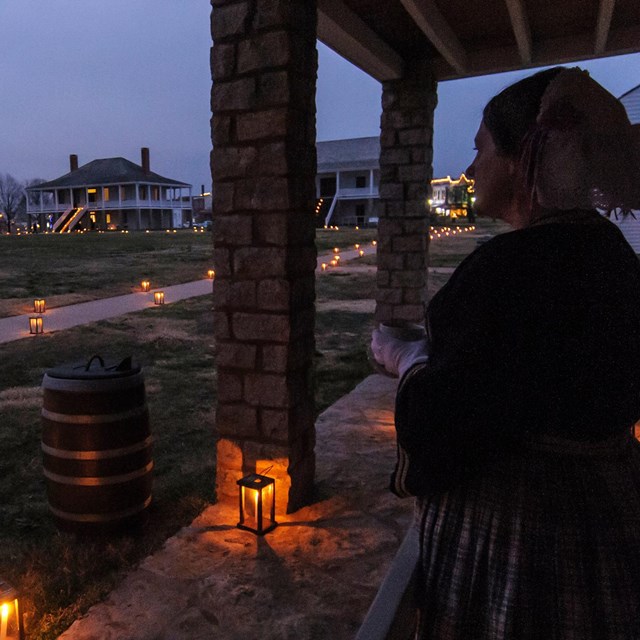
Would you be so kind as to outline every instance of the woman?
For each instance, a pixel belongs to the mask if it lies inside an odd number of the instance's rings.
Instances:
[[[640,209],[640,149],[633,144],[631,127],[620,103],[579,69],[554,68],[534,75],[505,89],[487,104],[476,139],[477,155],[466,173],[475,180],[477,214],[506,220],[515,230],[488,241],[467,257],[427,307],[427,339],[424,345],[403,343],[375,330],[371,344],[375,359],[386,368],[401,374],[396,406],[398,463],[391,479],[394,493],[416,496],[416,520],[421,542],[420,638],[443,640],[545,639],[580,640],[640,638],[640,447],[630,433],[640,414],[640,263],[616,227],[596,211]]]

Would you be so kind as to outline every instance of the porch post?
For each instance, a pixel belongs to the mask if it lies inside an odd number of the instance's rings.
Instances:
[[[432,176],[433,136],[433,115],[437,102],[437,86],[428,62],[413,62],[406,70],[404,78],[383,82],[382,104],[378,239],[376,320],[382,321],[403,320],[421,323],[424,319],[424,306],[426,302],[428,249],[427,200]]]
[[[214,285],[214,321],[217,350],[217,499],[237,502],[237,481],[244,473],[270,469],[268,475],[276,477],[278,511],[294,511],[311,499],[315,467],[312,371],[314,348],[314,283],[316,260],[314,219],[316,159],[315,146],[315,81],[317,68],[315,0],[212,0],[212,113],[213,240],[216,277]]]

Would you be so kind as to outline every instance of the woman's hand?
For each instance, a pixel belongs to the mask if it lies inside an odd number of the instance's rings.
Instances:
[[[372,332],[371,351],[376,362],[385,368],[388,373],[401,377],[412,366],[420,362],[424,362],[428,359],[427,342],[425,338],[414,341],[404,341],[393,337],[385,333],[378,328]]]

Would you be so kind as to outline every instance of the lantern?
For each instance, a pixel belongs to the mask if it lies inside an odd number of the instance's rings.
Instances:
[[[334,254],[338,254],[339,253],[339,249],[340,248],[336,247],[335,246],[333,250]]]
[[[252,473],[237,481],[239,488],[239,517],[238,528],[253,532],[258,535],[262,535],[274,529],[277,525],[275,518],[275,479],[256,473]]]
[[[44,313],[46,309],[45,299],[35,299],[34,302],[34,312],[37,313]]]
[[[359,256],[362,257],[364,256],[364,250],[360,249],[359,252]]]
[[[157,305],[163,305],[165,301],[164,298],[164,292],[162,291],[157,291],[155,292],[154,293],[154,304]]]
[[[20,608],[18,595],[15,589],[0,577],[0,640],[25,640],[24,627],[22,615]]]
[[[40,316],[30,316],[29,319],[29,326],[30,334],[43,334],[43,318]]]
[[[211,269],[210,268],[207,272],[207,277],[212,280],[215,278],[215,270]]]
[[[323,263],[325,262],[321,263],[321,269],[322,271],[326,271],[327,267],[327,263]]]
[[[149,292],[150,290],[150,281],[146,280],[143,280],[141,283],[141,290],[144,292]]]

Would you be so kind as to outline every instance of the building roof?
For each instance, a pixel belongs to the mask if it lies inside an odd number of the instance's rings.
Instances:
[[[634,88],[628,91],[619,98],[626,110],[629,118],[632,124],[640,124],[640,84]]]
[[[96,159],[56,179],[39,184],[26,190],[42,190],[69,187],[77,187],[135,183],[156,184],[180,187],[190,187],[191,185],[183,182],[166,178],[150,171],[146,173],[141,166],[121,157],[116,158]]]
[[[380,144],[379,136],[317,142],[317,172],[321,173],[339,170],[360,169],[375,169],[379,168]]]

